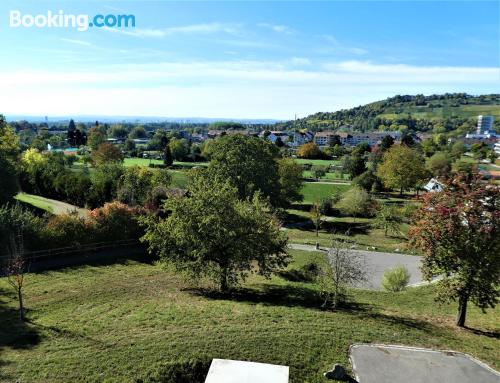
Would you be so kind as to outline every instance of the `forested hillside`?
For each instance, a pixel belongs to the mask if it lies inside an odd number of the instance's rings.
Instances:
[[[477,115],[486,114],[496,116],[496,126],[500,128],[500,94],[474,96],[463,93],[425,96],[421,95],[400,95],[365,105],[333,112],[320,112],[296,121],[289,121],[281,125],[284,129],[299,128],[306,128],[313,130],[335,129],[369,131],[375,130],[400,129],[404,126],[410,129],[423,132],[428,131],[439,133],[457,130],[457,134],[461,134],[474,128]]]

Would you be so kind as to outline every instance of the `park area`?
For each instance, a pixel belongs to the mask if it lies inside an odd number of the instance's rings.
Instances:
[[[51,381],[164,382],[180,381],[165,379],[180,371],[193,373],[186,383],[202,382],[212,358],[246,360],[290,366],[290,383],[324,382],[323,374],[336,362],[348,366],[349,346],[354,343],[386,343],[455,350],[467,353],[498,369],[498,309],[482,314],[479,309],[471,306],[468,318],[468,328],[459,329],[454,326],[452,318],[456,310],[456,305],[439,305],[434,302],[435,287],[431,286],[412,288],[397,294],[385,292],[362,290],[350,290],[351,304],[335,311],[322,309],[318,286],[311,282],[296,282],[289,279],[294,272],[313,260],[324,262],[322,253],[292,251],[293,261],[285,272],[268,280],[257,276],[251,277],[230,295],[219,295],[204,288],[211,286],[202,281],[197,288],[186,282],[179,274],[156,265],[146,257],[105,261],[52,271],[26,274],[25,301],[28,309],[26,322],[19,322],[15,297],[5,278],[0,279],[0,326],[3,330],[0,336],[0,381],[44,382]]]

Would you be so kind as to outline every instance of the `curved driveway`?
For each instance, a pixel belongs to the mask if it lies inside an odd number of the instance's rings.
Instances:
[[[409,286],[415,286],[426,283],[422,279],[422,274],[420,269],[422,257],[397,253],[388,253],[371,251],[355,250],[347,250],[351,253],[360,257],[366,266],[367,274],[367,282],[356,286],[357,287],[375,290],[381,290],[381,283],[383,275],[385,271],[398,265],[402,265],[406,267],[410,273],[410,277]],[[326,252],[328,248],[322,248],[318,250],[313,245],[295,244],[289,244],[289,248],[297,250],[308,251],[319,251]]]

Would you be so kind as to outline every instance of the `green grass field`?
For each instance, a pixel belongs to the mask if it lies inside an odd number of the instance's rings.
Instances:
[[[31,205],[48,212],[51,213],[53,212],[53,209],[51,205],[42,197],[37,196],[24,193],[20,193],[16,195],[15,199]]]
[[[348,348],[351,343],[385,343],[448,349],[469,353],[496,368],[500,367],[498,352],[499,340],[493,336],[499,332],[499,308],[484,314],[474,307],[469,309],[467,323],[473,330],[458,330],[452,324],[455,311],[455,305],[439,305],[433,301],[434,287],[424,287],[399,293],[351,291],[352,305],[347,309],[332,311],[319,309],[321,301],[316,284],[287,281],[279,276],[268,280],[252,276],[233,296],[203,295],[174,273],[146,263],[130,261],[111,265],[94,265],[26,275],[25,295],[28,321],[22,324],[17,317],[15,295],[5,279],[0,277],[0,380],[7,382],[134,382],[164,365],[181,363],[187,359],[207,361],[214,357],[290,365],[290,383],[324,383],[323,373],[337,362],[349,367]],[[295,262],[288,268],[294,269],[323,255],[294,251]]]
[[[307,204],[311,204],[315,202],[320,202],[324,199],[332,196],[333,192],[344,192],[350,188],[350,184],[342,185],[334,184],[332,185],[324,183],[315,183],[304,183],[303,187],[301,192],[304,197],[303,202]]]
[[[340,165],[342,161],[336,160],[331,160],[311,159],[306,159],[296,158],[295,161],[301,165],[306,164],[311,164],[315,166],[323,166],[336,165]]]
[[[341,177],[339,173],[335,173],[329,172],[322,177],[321,176],[321,180],[327,181],[331,180],[332,181],[348,181],[349,179],[349,175],[345,174],[344,174],[342,178]],[[302,176],[303,178],[308,179],[314,179],[314,176],[312,171],[303,171]]]
[[[124,166],[149,166],[150,163],[155,164],[163,164],[163,160],[150,159],[144,158],[124,158]],[[207,166],[208,162],[185,162],[175,161],[173,165],[189,168],[197,166]]]

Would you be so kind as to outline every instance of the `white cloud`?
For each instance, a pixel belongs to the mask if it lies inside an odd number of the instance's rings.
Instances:
[[[306,65],[310,65],[311,63],[311,62],[308,58],[298,57],[294,57],[290,60],[292,64],[304,66]]]
[[[237,34],[239,26],[240,25],[219,23],[212,23],[197,24],[181,26],[154,29],[152,28],[146,29],[136,28],[128,30],[128,29],[113,28],[107,27],[101,28],[107,31],[131,36],[160,38],[170,36],[177,34],[207,34],[218,33]]]
[[[333,53],[342,53],[340,54],[348,53],[356,55],[364,55],[368,53],[368,50],[362,48],[356,47],[351,47],[347,46],[339,41],[335,36],[329,35],[321,35],[322,38],[328,42],[330,46],[322,47],[321,50],[326,51]]]
[[[265,23],[259,23],[256,25],[262,28],[266,28],[278,33],[289,34],[293,33],[293,30],[289,27],[284,25]]]
[[[281,61],[250,61],[234,60],[211,62],[168,62],[152,64],[124,64],[86,71],[1,71],[0,76],[3,91],[0,95],[1,112],[7,114],[33,114],[46,115],[77,114],[186,116],[257,118],[292,118],[295,113],[302,116],[319,111],[330,111],[374,101],[398,94],[461,92],[480,93],[493,92],[500,87],[500,69],[492,67],[415,66],[402,64],[389,65],[363,61],[328,62],[318,66],[299,66],[296,59]]]
[[[65,38],[61,38],[58,40],[72,44],[86,46],[91,46],[93,45],[89,42],[83,40],[71,39]]]

